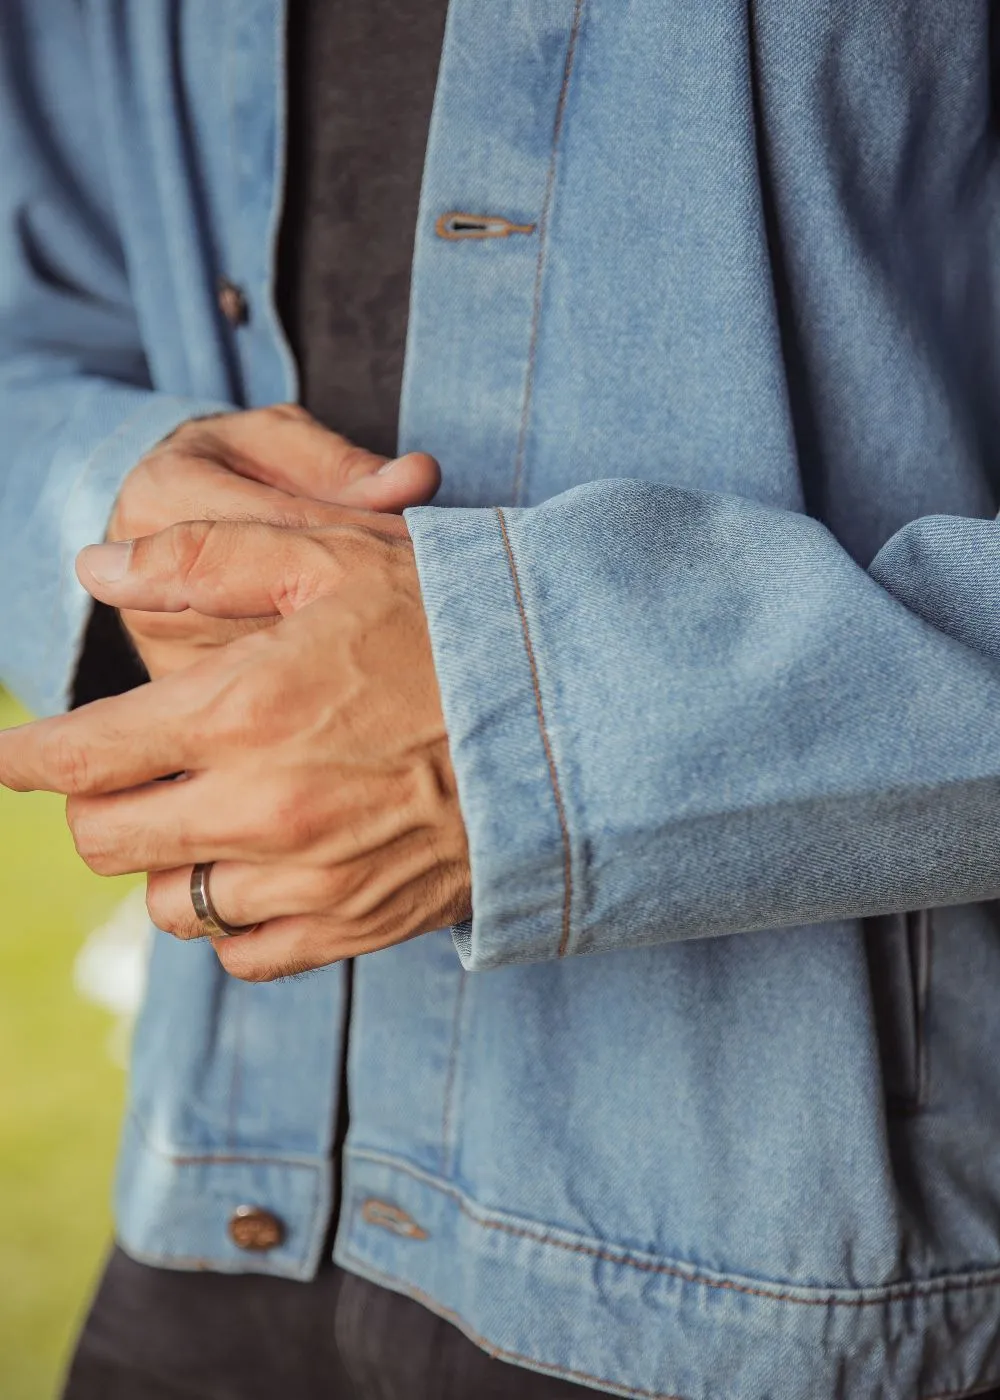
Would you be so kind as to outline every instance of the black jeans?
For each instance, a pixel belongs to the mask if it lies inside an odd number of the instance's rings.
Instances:
[[[534,1400],[594,1400],[599,1391],[532,1372],[489,1356],[454,1327],[416,1302],[327,1264],[310,1284],[261,1276],[174,1272],[138,1264],[116,1249],[110,1258],[72,1362],[63,1400],[292,1400]]]
[[[138,1265],[116,1249],[111,1258],[80,1340],[62,1400],[593,1400],[605,1392],[537,1374],[488,1356],[454,1327],[415,1302],[327,1264],[311,1284],[258,1276],[181,1273]],[[990,1391],[975,1400],[1000,1400],[1000,1391]]]

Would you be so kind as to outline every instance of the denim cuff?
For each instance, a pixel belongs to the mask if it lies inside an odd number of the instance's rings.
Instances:
[[[548,688],[544,659],[538,652],[504,512],[496,509],[431,508],[415,507],[404,512],[413,543],[471,859],[473,918],[452,931],[462,965],[469,971],[558,957],[567,950],[570,930],[569,834],[559,783],[559,734],[553,733],[545,705]]]

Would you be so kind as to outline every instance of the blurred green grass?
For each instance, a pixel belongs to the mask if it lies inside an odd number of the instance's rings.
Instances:
[[[77,858],[64,821],[62,799],[44,794],[13,794],[0,787],[0,1246],[0,1397],[4,1400],[52,1400],[111,1232],[110,1193],[117,1133],[124,1092],[124,1076],[106,1052],[112,1015],[80,998],[72,984],[72,963],[86,935],[101,922],[135,882],[98,880]],[[0,729],[27,717],[0,691]]]

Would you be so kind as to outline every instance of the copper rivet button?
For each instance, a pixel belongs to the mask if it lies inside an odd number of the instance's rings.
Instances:
[[[222,276],[217,282],[217,294],[218,304],[227,321],[234,326],[244,325],[249,319],[249,308],[246,296],[240,287]]]
[[[228,1224],[228,1234],[238,1248],[249,1251],[267,1251],[281,1244],[284,1237],[284,1226],[277,1215],[259,1206],[241,1205],[233,1212]]]

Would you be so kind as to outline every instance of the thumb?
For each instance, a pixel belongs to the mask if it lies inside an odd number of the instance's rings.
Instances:
[[[409,506],[428,502],[440,485],[441,473],[436,460],[424,452],[413,452],[394,460],[371,452],[323,426],[304,409],[295,404],[278,404],[265,408],[236,413],[214,421],[213,430],[227,448],[227,464],[239,473],[285,492],[351,508],[397,513]]]
[[[300,530],[254,522],[192,521],[173,525],[155,534],[128,541],[88,546],[77,556],[77,575],[91,596],[116,608],[136,611],[177,613],[189,608],[203,615],[222,619],[259,618],[277,614],[286,615],[331,592],[344,573],[333,546],[337,530]]]
[[[384,459],[358,449],[352,449],[377,464],[371,470],[362,470],[344,485],[331,499],[337,504],[354,509],[398,513],[410,506],[427,503],[434,495],[440,485],[441,475],[436,459],[425,453],[413,452],[396,459]]]

